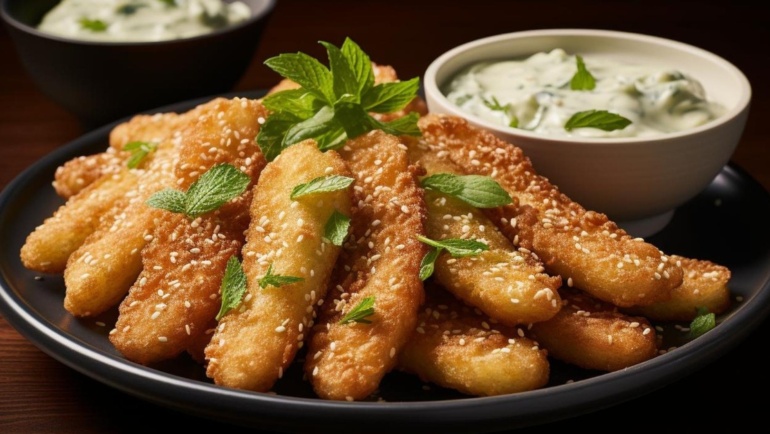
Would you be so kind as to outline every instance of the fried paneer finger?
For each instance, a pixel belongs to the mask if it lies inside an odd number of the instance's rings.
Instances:
[[[110,336],[111,343],[128,359],[143,364],[150,364],[176,357],[192,345],[200,334],[204,333],[220,307],[219,291],[228,259],[239,254],[244,242],[244,232],[248,226],[251,189],[247,191],[215,210],[194,218],[178,213],[166,212],[152,232],[152,240],[142,251],[142,272],[121,304],[114,332]],[[259,118],[267,115],[264,107],[254,100],[235,98],[214,100],[208,111],[197,118],[180,144],[180,155],[175,171],[178,187],[185,191],[206,171],[218,164],[227,163],[237,167],[255,183],[266,162],[253,138],[259,131]]]
[[[684,257],[677,255],[671,255],[671,260],[681,264],[684,271],[684,280],[681,286],[674,289],[670,300],[647,306],[632,308],[630,312],[646,317],[654,321],[692,321],[698,314],[698,308],[704,308],[715,314],[724,313],[731,305],[729,283],[732,274],[727,267],[705,260]]]
[[[432,287],[426,283],[426,301],[418,319],[418,327],[399,355],[399,369],[419,376],[422,381],[429,382],[475,396],[490,396],[514,393],[537,389],[547,384],[550,373],[550,366],[546,351],[539,348],[537,343],[526,337],[524,330],[496,325],[487,316],[459,301],[442,288]]]
[[[151,195],[166,188],[175,188],[180,184],[173,173],[180,154],[179,144],[192,133],[200,116],[217,115],[219,98],[192,109],[195,116],[181,116],[188,122],[178,124],[172,138],[158,144],[157,150],[151,153],[140,169],[136,169],[137,183],[124,197],[116,202],[109,216],[105,216],[100,225],[69,258],[64,273],[66,291],[64,307],[75,316],[88,316],[98,314],[118,304],[124,297],[142,270],[141,250],[153,237],[154,228],[165,215],[160,210],[147,206],[145,202]],[[156,115],[156,119],[164,119],[163,115]],[[178,115],[173,115],[173,119],[179,119]]]
[[[424,299],[422,282],[419,277],[419,267],[427,248],[415,236],[423,234],[426,214],[422,190],[417,182],[418,168],[410,164],[403,144],[395,137],[377,130],[348,141],[340,152],[355,177],[351,231],[338,260],[330,288],[313,331],[304,368],[314,390],[320,398],[336,400],[358,400],[366,398],[378,388],[382,377],[396,366],[397,355],[414,330],[418,309]],[[373,314],[362,319],[366,322],[340,322],[366,299],[373,300]]]
[[[626,315],[618,311],[617,307],[601,301],[577,290],[563,287],[560,291],[564,305],[560,312],[550,320],[532,324],[529,333],[548,353],[551,357],[585,369],[604,371],[616,371],[649,360],[657,355],[657,339],[655,329],[646,318]]]
[[[115,202],[112,208],[99,225],[69,257],[64,273],[64,280],[66,289],[64,307],[75,316],[81,317],[99,314],[116,305],[122,300],[142,269],[140,251],[152,237],[153,228],[163,215],[159,210],[147,206],[145,202],[152,194],[164,188],[173,187],[173,163],[179,152],[170,142],[159,145],[147,167],[136,171],[136,183],[122,198]]]
[[[134,172],[125,169],[116,174],[105,176],[70,198],[28,236],[20,252],[22,262],[26,268],[44,273],[62,273],[65,269],[69,258],[101,224],[104,215],[108,213],[119,199],[125,196],[137,184],[137,178]]]
[[[326,294],[331,273],[340,249],[326,238],[325,225],[336,212],[350,216],[351,198],[349,187],[340,190],[314,193],[292,199],[291,194],[294,187],[317,178],[332,176],[350,176],[349,170],[335,151],[320,152],[312,139],[288,147],[265,168],[255,189],[251,210],[251,222],[247,231],[247,242],[243,249],[243,268],[247,278],[247,292],[241,304],[222,318],[205,351],[207,366],[206,374],[218,385],[263,392],[269,391],[295,358],[314,322],[316,305]],[[275,276],[294,277],[302,280],[289,282],[277,281]]]
[[[67,199],[77,194],[82,190],[106,175],[119,173],[126,169],[126,165],[127,153],[117,151],[112,148],[108,148],[105,152],[73,158],[57,168],[52,185],[59,196],[65,199]]]
[[[648,305],[670,299],[672,290],[681,284],[683,277],[682,269],[657,247],[638,238],[633,238],[603,214],[585,209],[562,193],[544,177],[539,175],[521,149],[496,137],[489,132],[472,126],[465,120],[457,117],[430,114],[420,119],[419,126],[423,134],[422,140],[441,158],[448,158],[468,173],[489,176],[495,179],[518,203],[486,210],[487,214],[516,245],[532,251],[542,260],[549,274],[559,275],[573,285],[598,298],[622,307]]]
[[[508,326],[547,320],[557,313],[561,306],[557,290],[561,285],[561,277],[545,274],[543,264],[529,251],[516,248],[485,215],[480,209],[447,195],[428,189],[425,193],[427,212],[426,233],[428,238],[435,240],[456,238],[478,240],[488,245],[490,249],[474,256],[454,258],[444,251],[436,261],[434,275],[437,282],[460,299],[478,308],[491,317]],[[424,168],[427,176],[443,173],[460,174],[460,170],[453,164],[422,147],[415,138],[404,137],[411,160]]]

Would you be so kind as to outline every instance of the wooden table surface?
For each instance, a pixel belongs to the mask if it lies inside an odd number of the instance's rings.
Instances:
[[[279,0],[250,68],[237,86],[237,90],[262,89],[273,85],[278,77],[261,64],[265,59],[283,52],[303,51],[317,57],[325,55],[316,41],[323,40],[339,43],[348,35],[358,42],[377,62],[392,64],[403,78],[421,76],[431,60],[453,46],[484,36],[514,31],[543,28],[600,28],[636,32],[671,38],[701,47],[728,59],[746,74],[753,87],[752,108],[744,134],[732,160],[765,188],[770,190],[770,148],[765,130],[770,118],[770,56],[766,53],[770,36],[770,8],[742,6],[737,2],[583,1],[407,1]],[[176,412],[125,394],[69,368],[35,347],[0,316],[0,433],[131,433],[147,428],[150,421],[160,420],[180,431],[201,427],[206,432],[248,432],[223,423]],[[770,323],[766,319],[749,337],[717,361],[657,391],[610,408],[546,425],[550,428],[573,428],[603,431],[632,429],[640,432],[675,425],[677,432],[710,432],[721,426],[746,431],[748,426],[767,426],[762,397],[770,382],[766,347],[770,339]],[[85,127],[39,92],[22,67],[5,29],[0,34],[0,188],[4,188],[22,171],[48,153],[87,132]],[[322,426],[306,432],[324,432]]]

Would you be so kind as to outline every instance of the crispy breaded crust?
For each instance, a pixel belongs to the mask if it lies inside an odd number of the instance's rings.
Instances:
[[[304,369],[316,393],[322,398],[337,400],[358,400],[366,398],[376,390],[383,376],[395,367],[398,353],[409,338],[416,324],[418,309],[424,299],[422,282],[419,278],[419,265],[426,251],[425,245],[416,239],[417,234],[423,234],[426,214],[422,191],[417,181],[418,171],[408,160],[404,147],[397,138],[379,131],[374,131],[348,142],[340,151],[355,177],[351,234],[340,255],[329,292],[319,314],[319,320],[314,328]],[[367,318],[372,324],[359,323],[339,324],[339,320],[366,297],[375,297],[374,314]]]
[[[205,356],[208,363],[206,373],[218,385],[264,392],[270,390],[293,360],[313,324],[317,303],[326,294],[331,273],[340,249],[324,237],[324,226],[335,210],[350,215],[350,189],[346,189],[303,196],[292,200],[289,195],[295,186],[328,175],[350,176],[350,172],[338,154],[334,151],[320,152],[314,140],[307,140],[287,148],[265,168],[254,191],[254,197],[251,207],[251,221],[247,233],[247,242],[243,249],[243,268],[247,278],[247,292],[240,306],[223,317],[205,350]],[[272,264],[272,274],[299,277],[305,280],[277,287],[271,285],[261,289],[259,283]]]
[[[126,165],[127,153],[116,151],[112,148],[108,148],[105,152],[73,158],[57,168],[55,172],[55,178],[52,184],[57,194],[62,198],[67,199],[75,195],[104,176],[104,175],[120,173],[126,169]]]
[[[124,169],[117,174],[104,176],[75,195],[71,197],[29,235],[21,249],[20,256],[25,267],[32,270],[48,273],[62,273],[65,269],[69,258],[101,224],[104,216],[111,210],[117,201],[133,188],[137,181],[136,173]]]
[[[510,328],[497,325],[485,315],[458,301],[442,288],[426,286],[426,302],[419,316],[418,325],[399,356],[399,369],[419,376],[421,380],[457,390],[468,395],[489,396],[516,393],[540,388],[549,381],[550,367],[546,351],[538,347],[537,343],[526,337],[523,329]]]
[[[654,321],[691,321],[698,315],[698,308],[702,307],[715,314],[721,314],[728,310],[731,305],[729,283],[732,275],[728,268],[710,261],[684,257],[679,255],[671,255],[671,260],[681,264],[684,271],[684,280],[681,286],[674,289],[670,300],[643,307],[631,308],[629,312],[644,316]]]
[[[436,240],[455,238],[478,240],[488,245],[490,249],[472,257],[454,258],[444,251],[436,261],[434,276],[438,283],[468,304],[476,306],[483,312],[508,326],[547,320],[557,313],[561,306],[557,290],[561,285],[561,277],[547,275],[540,260],[529,251],[517,249],[486,216],[480,209],[440,192],[426,190],[425,197],[428,214],[426,225],[426,233],[429,238]],[[461,170],[445,159],[439,159],[435,153],[420,145],[417,139],[405,137],[410,159],[425,168],[427,176],[442,173],[462,174]]]
[[[219,289],[227,262],[232,256],[239,254],[244,242],[244,232],[249,225],[250,188],[245,193],[214,211],[193,219],[181,214],[165,212],[152,232],[152,240],[142,251],[142,272],[121,304],[115,330],[110,336],[111,343],[128,359],[145,365],[175,357],[193,345],[197,337],[205,332],[220,307]],[[175,172],[178,186],[184,191],[205,171],[220,163],[232,164],[248,175],[255,184],[265,164],[265,160],[253,139],[259,131],[259,118],[266,115],[264,107],[254,100],[235,98],[231,100],[218,99],[210,103],[209,110],[197,118],[180,144],[180,155]]]
[[[141,250],[152,236],[152,232],[157,220],[163,215],[159,210],[146,206],[145,201],[154,193],[164,188],[173,187],[173,165],[179,151],[169,143],[163,143],[153,155],[148,168],[136,172],[137,182],[123,197],[116,201],[101,223],[69,257],[64,273],[66,291],[64,305],[69,312],[76,316],[85,316],[96,315],[118,304],[141,271]]]
[[[603,214],[586,210],[579,204],[571,200],[545,178],[537,174],[530,161],[518,147],[499,139],[490,133],[472,126],[464,119],[452,116],[429,114],[419,120],[423,143],[427,144],[442,158],[448,158],[468,173],[491,176],[519,203],[486,210],[487,214],[516,245],[532,251],[542,260],[549,274],[560,275],[564,279],[598,298],[623,307],[652,304],[670,299],[672,290],[682,283],[682,270],[655,246],[629,235]]]
[[[622,313],[614,306],[596,299],[585,293],[565,287],[560,290],[563,301],[563,306],[560,312],[550,320],[532,324],[530,331],[531,336],[548,351],[549,356],[586,369],[605,371],[616,371],[651,359],[657,355],[657,339],[655,329],[646,318],[626,315]]]

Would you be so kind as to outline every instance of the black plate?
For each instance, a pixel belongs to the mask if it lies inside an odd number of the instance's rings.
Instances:
[[[729,312],[719,317],[716,329],[688,343],[672,325],[666,325],[665,345],[679,348],[625,370],[612,373],[588,372],[553,362],[550,384],[543,389],[499,397],[468,397],[434,386],[427,387],[413,376],[392,372],[383,381],[377,397],[368,402],[333,402],[316,399],[298,369],[290,369],[275,390],[275,395],[222,388],[209,382],[200,366],[184,358],[150,368],[123,359],[106,338],[117,316],[116,309],[97,318],[75,319],[63,309],[64,287],[62,277],[31,272],[21,265],[18,254],[27,235],[63,202],[50,186],[56,167],[75,156],[99,152],[106,149],[111,123],[56,150],[23,172],[0,194],[0,275],[0,311],[11,325],[43,351],[73,369],[121,391],[175,410],[238,425],[292,432],[307,426],[323,427],[330,432],[353,432],[364,426],[368,432],[416,431],[423,428],[445,432],[482,432],[537,425],[600,410],[639,397],[682,378],[719,358],[739,343],[762,322],[770,311],[770,194],[734,164],[726,166],[706,190],[676,211],[668,227],[648,240],[668,253],[708,259],[729,267],[734,272],[730,287],[738,300]],[[183,111],[207,98],[166,106],[156,111]],[[240,96],[257,97],[263,92],[243,92]]]

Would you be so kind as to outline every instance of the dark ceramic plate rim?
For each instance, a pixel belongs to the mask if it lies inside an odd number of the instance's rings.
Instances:
[[[229,389],[142,366],[92,347],[69,336],[34,310],[9,282],[6,272],[7,264],[0,264],[0,314],[25,337],[47,354],[71,368],[118,390],[169,408],[238,425],[290,431],[302,426],[322,426],[345,432],[363,422],[369,431],[378,431],[379,422],[387,422],[387,431],[400,426],[442,428],[446,432],[499,430],[535,425],[564,419],[600,410],[644,395],[668,384],[708,364],[738,344],[759,325],[770,312],[770,276],[765,278],[728,317],[709,333],[672,351],[624,370],[600,375],[579,381],[511,395],[428,401],[386,402],[336,402],[310,398],[292,397]],[[17,176],[0,194],[0,223],[4,223],[31,199],[20,196],[20,191],[59,164],[99,141],[105,142],[108,133],[120,120],[90,132],[52,152]],[[720,174],[758,192],[760,201],[770,203],[770,195],[741,169],[729,163]],[[182,111],[211,98],[207,97],[162,107],[148,112]],[[260,97],[265,91],[247,91],[223,96]],[[17,249],[21,246],[4,244],[3,249]]]

